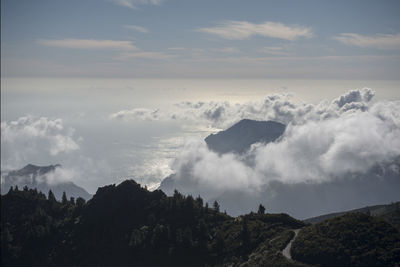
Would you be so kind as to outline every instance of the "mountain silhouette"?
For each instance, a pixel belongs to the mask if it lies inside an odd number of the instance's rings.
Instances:
[[[54,194],[57,199],[61,199],[63,192],[66,192],[67,197],[81,197],[85,199],[90,199],[91,195],[83,188],[78,186],[72,182],[68,181],[63,181],[51,182],[49,176],[57,176],[56,170],[63,167],[59,164],[52,165],[46,166],[38,166],[31,164],[29,164],[21,169],[11,171],[4,175],[2,173],[1,190],[1,194],[5,194],[9,190],[11,186],[17,186],[22,189],[25,185],[29,188],[36,188],[37,190],[47,194],[50,189]]]
[[[252,144],[260,142],[265,143],[273,142],[281,136],[285,130],[285,125],[274,121],[258,121],[246,119],[243,119],[229,128],[216,134],[212,134],[205,138],[206,143],[210,149],[221,154],[232,152],[240,154],[246,152]]]

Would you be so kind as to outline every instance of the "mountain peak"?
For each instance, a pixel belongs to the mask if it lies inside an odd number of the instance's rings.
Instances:
[[[34,174],[35,175],[42,175],[53,171],[57,168],[62,166],[59,164],[44,166],[39,166],[31,164],[27,164],[26,166],[21,169],[17,170],[12,172],[12,174],[21,176]]]
[[[259,142],[266,143],[273,142],[282,135],[285,129],[285,125],[274,121],[260,121],[247,119],[243,119],[238,122],[229,128],[216,134],[209,135],[205,140],[210,149],[221,154],[232,152],[240,154],[246,152],[252,144]]]
[[[62,181],[55,183],[50,183],[48,180],[48,175],[54,173],[57,168],[61,168],[61,165],[59,164],[44,166],[39,166],[32,164],[28,164],[20,169],[11,171],[6,175],[2,176],[2,181],[1,194],[5,194],[11,186],[17,186],[21,188],[25,186],[29,188],[35,188],[41,192],[46,193],[51,189],[56,196],[56,198],[60,198],[65,190],[68,196],[78,197],[82,197],[88,200],[91,196],[86,190],[76,185],[70,181]]]

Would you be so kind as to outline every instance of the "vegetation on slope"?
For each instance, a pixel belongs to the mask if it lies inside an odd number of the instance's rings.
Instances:
[[[314,224],[329,219],[343,215],[349,213],[362,213],[381,218],[392,224],[400,230],[400,202],[396,202],[391,204],[381,205],[369,206],[361,208],[348,211],[326,214],[304,220],[304,222]]]
[[[360,213],[353,213],[334,218],[302,229],[296,239],[293,243],[291,252],[293,259],[303,262],[313,264],[320,264],[323,266],[398,266],[400,263],[400,232],[392,225],[383,220]]]
[[[117,186],[113,185],[100,188],[91,200],[87,202],[81,198],[76,199],[64,197],[58,202],[51,191],[47,197],[42,193],[32,189],[13,189],[1,198],[1,235],[2,249],[1,266],[243,266],[308,266],[312,264],[323,266],[393,266],[400,261],[400,232],[388,223],[364,214],[351,214],[329,220],[306,228],[304,223],[284,214],[264,214],[265,209],[260,205],[258,213],[252,213],[234,218],[219,211],[219,205],[215,202],[212,208],[199,197],[185,196],[177,192],[170,198],[161,191],[150,192],[130,179]],[[302,228],[292,246],[292,258],[297,261],[287,260],[281,252],[293,237],[293,229]]]
[[[290,264],[279,252],[291,238],[290,230],[304,226],[303,222],[296,220],[285,214],[264,214],[261,208],[259,214],[252,213],[238,218],[233,218],[219,211],[218,202],[210,209],[200,197],[184,196],[177,192],[172,197],[168,197],[161,191],[150,192],[131,180],[124,182],[117,186],[113,185],[100,188],[91,200],[85,203],[83,199],[76,200],[64,198],[59,203],[51,192],[48,198],[40,192],[26,188],[21,191],[15,189],[1,197],[2,217],[1,228],[2,250],[2,266],[229,266],[260,266],[264,262],[268,262],[275,266],[286,266]]]

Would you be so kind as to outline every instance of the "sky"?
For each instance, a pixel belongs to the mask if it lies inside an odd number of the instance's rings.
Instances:
[[[1,3],[2,11],[2,77],[74,77],[131,78],[220,78],[327,79],[398,79],[400,64],[400,20],[399,15],[400,5],[398,1],[226,1],[128,0],[73,0],[69,1],[55,0],[6,0]]]
[[[174,173],[183,178],[180,167],[191,166],[198,174],[187,178],[205,183],[205,190],[209,189],[209,176],[217,182],[219,193],[228,188],[254,193],[254,186],[268,186],[271,180],[290,184],[308,182],[317,183],[330,181],[347,171],[366,172],[375,164],[387,163],[400,154],[400,71],[400,1],[230,1],[126,0],[2,0],[1,6],[1,171],[18,169],[29,163],[38,165],[61,164],[69,175],[68,179],[95,194],[97,187],[131,178],[155,190],[164,177]],[[284,142],[254,150],[251,155],[258,160],[253,167],[234,155],[220,157],[206,149],[203,139],[208,135],[227,128],[243,118],[279,121],[289,126]],[[224,179],[235,166],[242,175],[234,182]],[[291,162],[297,162],[298,176],[288,172]],[[361,168],[341,167],[342,159]],[[221,167],[218,176],[200,170],[215,170]],[[300,148],[321,144],[302,153]],[[315,173],[307,173],[308,166],[313,166]],[[357,153],[351,153],[346,147],[356,148]],[[304,161],[295,161],[303,155]],[[184,157],[191,156],[192,162]]]

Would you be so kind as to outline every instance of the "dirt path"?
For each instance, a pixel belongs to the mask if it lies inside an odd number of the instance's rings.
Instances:
[[[282,251],[283,256],[284,256],[289,259],[291,259],[290,248],[291,250],[292,243],[295,239],[297,236],[297,235],[301,229],[297,229],[293,230],[295,233],[295,235],[290,241],[287,245]]]

